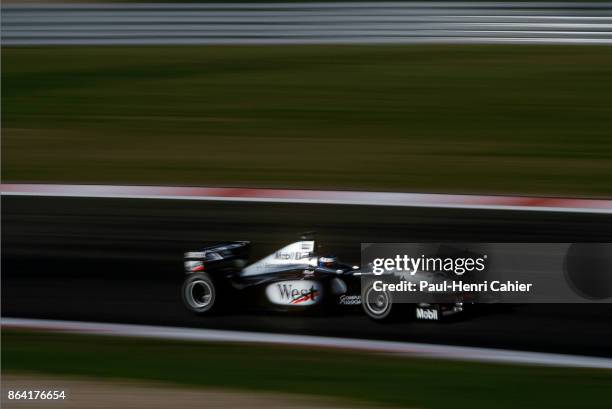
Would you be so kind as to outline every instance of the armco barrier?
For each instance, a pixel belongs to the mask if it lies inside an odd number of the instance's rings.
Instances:
[[[71,45],[208,44],[306,44],[462,43],[519,43],[568,44],[612,44],[612,3],[606,2],[408,2],[271,3],[82,3],[2,4],[2,45]]]

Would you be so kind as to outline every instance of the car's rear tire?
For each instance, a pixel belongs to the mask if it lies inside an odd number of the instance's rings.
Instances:
[[[362,307],[367,316],[371,319],[378,322],[395,322],[402,318],[402,313],[405,312],[405,305],[401,304],[393,303],[392,293],[388,291],[376,291],[371,284],[365,286],[362,292]]]
[[[218,290],[212,278],[206,273],[195,273],[188,275],[182,286],[182,297],[185,307],[194,313],[199,314],[210,314],[219,310]]]

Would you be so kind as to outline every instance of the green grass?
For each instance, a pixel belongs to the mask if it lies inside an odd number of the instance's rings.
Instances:
[[[2,168],[3,181],[269,186],[564,195],[611,196],[612,186],[612,48],[572,46],[464,46],[87,47],[2,48],[3,121]]]
[[[39,372],[51,374],[162,381],[185,385],[310,394],[351,399],[367,402],[416,408],[539,408],[610,408],[611,402],[612,371],[535,367],[409,359],[402,357],[350,352],[265,346],[163,341],[92,336],[68,335],[4,330],[2,336],[2,372]]]

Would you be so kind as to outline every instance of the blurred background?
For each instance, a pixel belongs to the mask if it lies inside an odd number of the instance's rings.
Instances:
[[[612,10],[609,3],[465,3],[459,2],[255,3],[148,3],[141,2],[44,4],[6,2],[3,7],[3,180],[20,181],[347,188],[409,191],[517,193],[604,197],[610,195],[612,68]]]
[[[262,2],[54,2],[12,1],[2,3],[2,183],[63,183],[258,187],[611,198],[612,188],[612,2]],[[268,254],[307,230],[318,230],[322,242],[344,260],[358,262],[360,242],[472,241],[477,242],[606,242],[612,237],[612,219],[609,215],[345,206],[2,196],[2,317],[68,320],[330,336],[580,355],[612,358],[612,308],[608,305],[536,305],[506,307],[445,325],[409,322],[380,327],[361,316],[282,316],[256,311],[206,318],[193,317],[181,307],[182,253],[212,242],[247,239],[254,241],[254,258]],[[610,370],[470,363],[318,349],[118,338],[2,329],[3,407],[260,407],[331,408],[373,406],[435,408],[492,407],[610,407]],[[72,397],[62,402],[8,402],[7,389],[65,388]]]

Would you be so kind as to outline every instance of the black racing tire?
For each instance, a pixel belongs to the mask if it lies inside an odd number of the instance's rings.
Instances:
[[[375,291],[371,282],[370,284],[365,285],[362,291],[362,307],[367,316],[372,320],[380,323],[395,322],[401,319],[405,310],[405,305],[401,304],[394,304],[392,293],[388,291]]]
[[[218,288],[215,284],[214,280],[206,273],[195,273],[187,276],[183,283],[181,291],[183,303],[187,309],[196,314],[201,315],[216,313],[220,310],[220,301],[218,297],[219,293]]]

